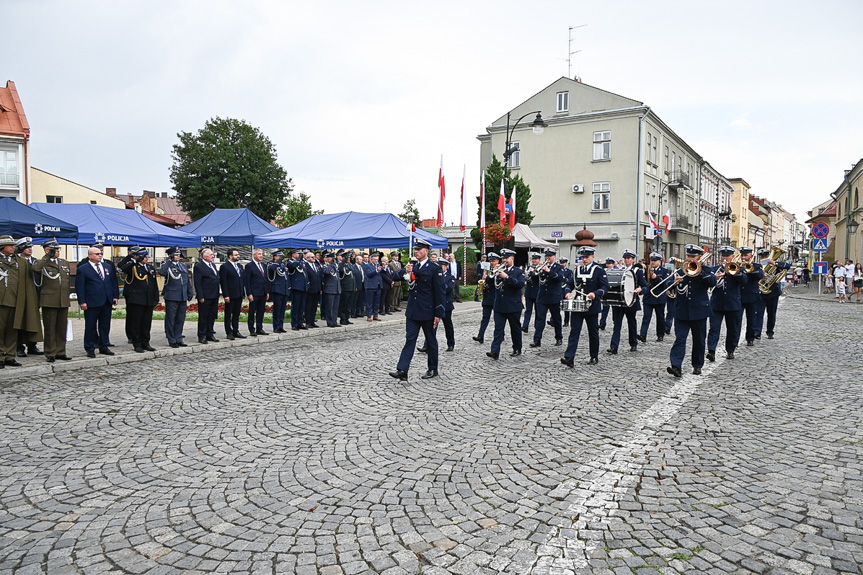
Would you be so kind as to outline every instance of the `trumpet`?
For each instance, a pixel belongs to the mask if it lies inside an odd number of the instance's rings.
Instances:
[[[674,281],[676,277],[696,277],[701,275],[703,267],[711,256],[711,253],[705,253],[696,261],[687,260],[683,262],[683,265],[670,275],[651,289],[650,292],[654,297],[660,297],[665,294],[670,292],[672,288],[676,285]],[[665,286],[666,282],[671,282],[669,286]]]

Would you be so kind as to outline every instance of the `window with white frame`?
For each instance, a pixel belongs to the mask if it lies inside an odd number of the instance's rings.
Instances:
[[[593,202],[592,211],[606,211],[610,209],[610,182],[595,182],[593,185]]]
[[[657,165],[658,160],[657,145],[657,137],[655,136],[653,137],[652,152],[652,162],[656,167]]]
[[[601,131],[599,132],[594,132],[593,139],[593,160],[596,161],[611,160],[611,131]]]
[[[646,143],[646,160],[649,165],[651,162],[651,145],[652,135],[649,131],[647,134]]]
[[[563,112],[567,112],[569,107],[569,92],[557,92],[557,106],[556,110],[558,113]]]
[[[669,165],[670,167],[669,160],[669,147],[665,145],[664,152],[664,170],[666,174],[669,173],[670,170]]]
[[[0,185],[16,187],[19,185],[19,178],[18,157],[17,146],[2,146],[0,149]]]
[[[511,150],[514,150],[512,154],[510,155],[508,163],[508,168],[518,168],[520,165],[520,142],[511,142]]]

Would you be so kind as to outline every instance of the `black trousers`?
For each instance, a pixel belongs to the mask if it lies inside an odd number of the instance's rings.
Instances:
[[[143,345],[149,345],[151,335],[151,331],[153,311],[153,306],[127,303],[126,308],[126,330],[129,335],[133,345],[137,348]]]
[[[239,319],[243,302],[243,298],[233,297],[229,302],[225,302],[224,324],[226,335],[230,335],[239,333]]]
[[[272,304],[272,312],[273,330],[275,331],[284,329],[284,321],[286,310],[286,306],[288,299],[288,294],[273,293],[270,295]]]
[[[347,291],[342,293],[339,302],[339,318],[341,323],[347,322],[352,317],[357,293],[356,291]]]
[[[492,316],[493,310],[493,306],[482,306],[482,317],[479,330],[478,337],[480,339],[484,339],[484,335],[489,323]]]
[[[504,339],[506,325],[509,324],[513,348],[513,352],[522,350],[521,310],[507,314],[494,311],[494,337],[490,351],[493,353],[499,353]]]
[[[250,333],[255,333],[259,331],[263,331],[263,320],[266,309],[267,299],[266,294],[257,295],[253,294],[254,300],[249,302],[249,309],[247,322]]]
[[[198,310],[199,316],[198,320],[197,333],[198,338],[215,337],[214,324],[218,314],[218,298],[211,299],[206,299],[202,302],[198,301]]]
[[[306,292],[305,309],[305,325],[309,326],[315,323],[316,316],[320,297],[320,293]]]

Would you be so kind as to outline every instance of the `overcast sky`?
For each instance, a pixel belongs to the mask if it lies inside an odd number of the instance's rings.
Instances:
[[[196,131],[213,116],[240,118],[261,129],[276,145],[280,160],[300,191],[310,194],[314,207],[330,213],[342,211],[400,211],[406,199],[415,198],[423,217],[435,217],[437,174],[442,154],[447,182],[446,221],[459,222],[459,184],[466,165],[468,188],[476,196],[480,173],[478,136],[491,122],[567,72],[568,26],[576,26],[572,72],[586,83],[645,103],[723,175],[747,179],[754,193],[780,203],[800,218],[841,184],[843,172],[863,156],[863,77],[861,73],[863,4],[860,0],[710,1],[495,2],[273,1],[2,0],[3,31],[0,37],[0,81],[15,80],[31,127],[32,165],[97,190],[115,186],[119,192],[170,191],[171,148],[179,131]]]

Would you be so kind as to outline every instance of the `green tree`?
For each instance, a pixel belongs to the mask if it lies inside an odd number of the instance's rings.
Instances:
[[[298,194],[290,193],[284,208],[279,211],[275,218],[276,225],[283,228],[294,225],[314,215],[318,215],[323,214],[323,210],[313,210],[309,195],[303,192],[299,192]]]
[[[406,201],[403,207],[403,212],[398,214],[398,217],[407,223],[413,222],[419,228],[421,221],[419,212],[416,207],[414,198]]]
[[[182,132],[177,135],[181,143],[173,145],[170,178],[180,204],[193,220],[199,219],[217,208],[248,208],[264,220],[272,220],[289,198],[294,185],[284,169],[278,164],[274,145],[260,130],[241,120],[215,117],[206,122],[204,128],[195,133]]]
[[[503,165],[494,155],[492,161],[485,169],[485,200],[486,226],[501,222],[498,208],[498,202],[503,174]],[[534,217],[529,209],[531,196],[530,187],[523,180],[520,174],[515,175],[509,171],[505,195],[508,203],[514,186],[516,190],[516,223],[528,225],[533,221]],[[480,208],[477,208],[477,227],[471,231],[471,238],[477,247],[482,249],[482,233],[479,229],[480,217]],[[477,195],[477,202],[481,199]]]

